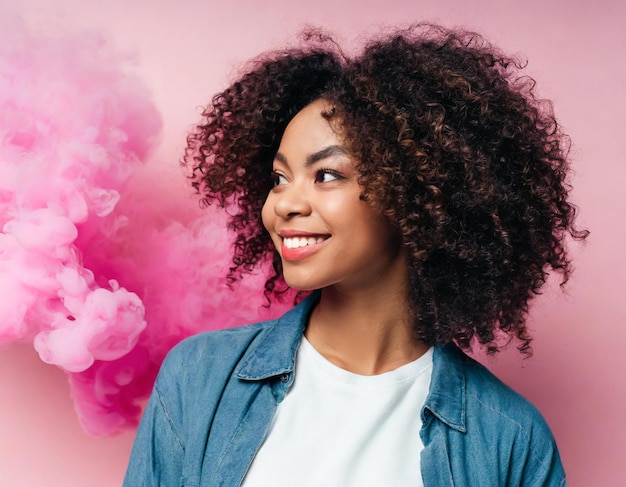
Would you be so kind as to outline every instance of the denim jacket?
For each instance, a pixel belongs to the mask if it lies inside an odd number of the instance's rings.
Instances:
[[[126,487],[162,486],[169,487],[239,486],[263,440],[278,403],[284,398],[293,382],[295,357],[310,311],[319,295],[314,294],[279,319],[242,327],[197,335],[182,342],[169,353],[163,364],[137,433],[124,483]],[[565,486],[565,476],[556,445],[549,428],[537,410],[523,398],[501,382],[486,369],[452,345],[434,349],[432,378],[428,396],[421,410],[423,425],[420,433],[424,446],[420,457],[424,487],[470,486],[487,487],[516,486]]]

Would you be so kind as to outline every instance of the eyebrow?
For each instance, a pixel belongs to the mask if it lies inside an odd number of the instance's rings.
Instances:
[[[337,145],[331,145],[321,150],[307,156],[305,163],[305,167],[308,167],[322,160],[333,156],[340,155],[347,155],[347,151],[344,147]],[[288,165],[287,159],[284,155],[279,152],[275,153],[275,159],[280,162]]]

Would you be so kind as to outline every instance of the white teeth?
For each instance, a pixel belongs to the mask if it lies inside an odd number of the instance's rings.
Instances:
[[[308,245],[312,245],[320,243],[324,241],[324,237],[307,237],[309,238],[301,237],[294,237],[290,238],[284,238],[283,241],[286,248],[293,249],[303,247]]]

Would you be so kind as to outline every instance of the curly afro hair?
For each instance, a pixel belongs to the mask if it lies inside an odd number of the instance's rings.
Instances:
[[[529,301],[541,290],[550,269],[560,272],[565,284],[572,268],[563,243],[567,235],[584,240],[588,232],[574,228],[575,207],[568,201],[568,138],[561,133],[549,102],[535,97],[533,80],[520,74],[524,64],[501,53],[477,34],[429,24],[419,24],[370,41],[356,57],[346,57],[329,36],[309,31],[302,48],[265,54],[247,65],[247,72],[224,91],[215,95],[203,114],[203,121],[188,137],[184,161],[203,204],[217,203],[230,211],[230,227],[237,234],[230,276],[234,281],[270,257],[276,273],[265,283],[268,298],[285,292],[280,260],[261,222],[261,209],[272,184],[271,174],[273,158],[285,128],[293,116],[312,101],[323,98],[334,107],[328,117],[337,120],[347,150],[358,164],[364,200],[384,213],[396,227],[409,254],[410,289],[416,338],[428,344],[456,343],[462,348],[469,348],[475,339],[491,353],[499,351],[502,336],[517,340],[520,351],[530,353],[530,338],[525,324]]]

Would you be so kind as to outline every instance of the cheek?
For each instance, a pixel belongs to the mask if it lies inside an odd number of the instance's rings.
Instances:
[[[400,246],[400,239],[398,233],[387,218],[379,213],[368,208],[360,214],[361,221],[365,223],[362,228],[363,233],[372,241],[370,246],[395,251],[396,248]]]

